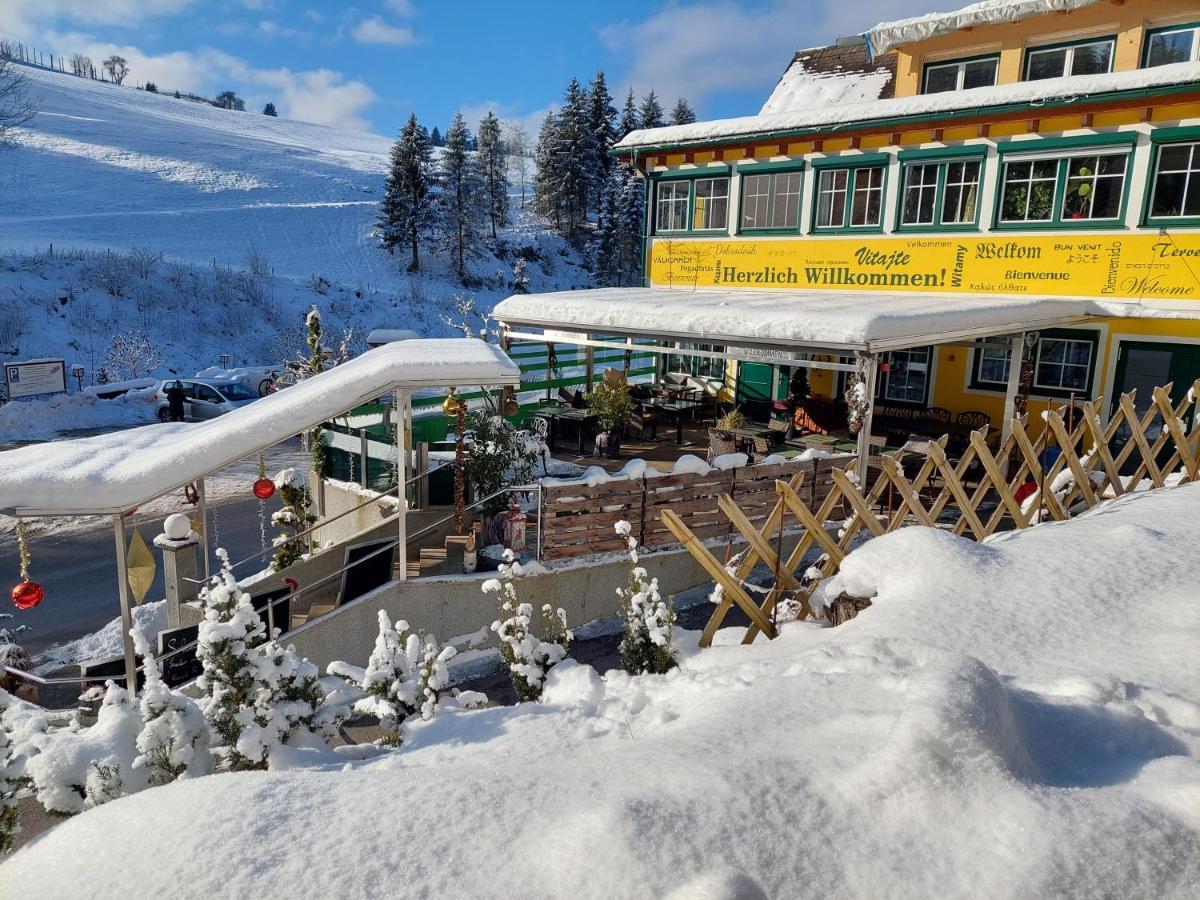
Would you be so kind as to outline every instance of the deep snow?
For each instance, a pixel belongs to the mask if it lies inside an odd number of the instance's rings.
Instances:
[[[553,673],[545,703],[447,714],[413,729],[402,751],[362,763],[334,757],[305,769],[215,776],[151,790],[98,808],[57,827],[0,866],[0,878],[35,897],[143,895],[224,896],[735,897],[1190,897],[1200,880],[1200,698],[1194,650],[1200,640],[1200,605],[1196,599],[1199,484],[1122,497],[1069,522],[1006,534],[982,545],[916,526],[871,541],[849,556],[833,588],[875,594],[875,604],[841,629],[789,623],[778,640],[739,646],[739,629],[725,629],[714,649],[689,653],[668,676],[631,678],[568,664]]]

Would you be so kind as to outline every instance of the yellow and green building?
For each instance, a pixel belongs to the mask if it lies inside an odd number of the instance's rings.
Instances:
[[[1200,5],[1194,0],[1012,0],[878,26],[863,36],[796,56],[760,115],[633,132],[616,150],[647,179],[645,286],[657,289],[747,291],[871,298],[914,295],[988,299],[1018,297],[1078,300],[1081,315],[1065,327],[1043,329],[1034,351],[1031,408],[1068,398],[1115,397],[1123,391],[1171,382],[1182,392],[1200,375]],[[979,340],[911,347],[882,354],[874,386],[877,403],[986,412],[996,422],[1004,413],[1012,346]],[[694,376],[723,387],[748,406],[785,395],[788,367],[712,355],[682,357]],[[836,396],[844,370],[816,367],[810,372],[813,391]]]

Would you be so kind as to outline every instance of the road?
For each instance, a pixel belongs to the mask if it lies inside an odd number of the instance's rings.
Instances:
[[[15,617],[3,622],[9,626],[28,625],[30,630],[20,635],[20,643],[34,657],[48,647],[95,631],[120,614],[114,539],[110,529],[38,537],[30,540],[31,574],[45,589],[46,599],[34,610],[22,611],[8,607]],[[231,501],[210,509],[210,529],[235,562],[259,550],[261,546],[259,504],[256,499]],[[0,543],[0,569],[9,579],[2,584],[10,586],[18,581],[19,561],[15,541]],[[161,518],[146,518],[136,522],[148,545],[161,529]],[[163,598],[162,554],[152,548],[159,566],[155,581],[146,599],[154,600]],[[276,534],[269,521],[270,513],[278,508],[278,499],[267,503],[267,542]]]

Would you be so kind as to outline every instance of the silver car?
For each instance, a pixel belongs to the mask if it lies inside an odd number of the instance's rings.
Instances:
[[[260,399],[255,391],[239,382],[218,379],[180,378],[161,381],[156,385],[154,397],[157,415],[160,421],[167,422],[171,420],[167,391],[178,382],[184,393],[184,421],[197,421],[211,419]]]

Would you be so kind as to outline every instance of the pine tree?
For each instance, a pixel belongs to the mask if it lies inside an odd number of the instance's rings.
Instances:
[[[446,135],[445,149],[440,162],[440,177],[441,189],[438,196],[441,227],[460,282],[465,284],[467,279],[466,262],[480,253],[482,244],[481,225],[486,212],[485,198],[477,157],[468,150],[471,134],[460,111],[455,117]]]
[[[682,125],[694,123],[696,120],[696,115],[685,98],[680,97],[672,111],[671,120],[671,125]]]
[[[565,91],[563,107],[559,115],[553,151],[561,184],[561,197],[563,212],[562,227],[568,238],[573,238],[585,221],[599,169],[597,145],[588,120],[588,97],[577,79],[573,78]]]
[[[615,286],[617,282],[613,268],[615,260],[615,248],[616,208],[622,182],[619,177],[618,170],[615,169],[605,183],[598,206],[596,227],[589,247],[588,260],[590,269],[598,286]]]
[[[305,377],[311,377],[324,371],[326,354],[321,345],[322,327],[318,308],[314,303],[305,318],[306,334],[306,343],[309,350],[309,356],[305,363]],[[321,426],[317,426],[309,431],[308,438],[312,462],[312,472],[318,478],[325,477],[326,455]]]
[[[640,279],[642,236],[642,219],[644,207],[644,185],[631,166],[621,163],[614,166],[603,191],[595,232],[589,254],[589,261],[598,286],[627,286],[639,284]]]
[[[273,117],[277,117],[277,113],[276,108],[273,102],[267,102],[263,110],[263,114],[267,116]]]
[[[673,643],[673,627],[676,617],[671,602],[662,600],[656,579],[650,579],[646,570],[640,566],[636,539],[632,537],[630,522],[620,521],[614,526],[618,536],[625,542],[630,563],[629,579],[626,586],[617,590],[624,626],[624,637],[619,647],[619,654],[624,670],[630,674],[662,674],[676,667],[677,663]]]
[[[145,635],[140,628],[134,628],[131,634],[138,654],[144,661],[145,683],[139,697],[143,727],[136,741],[137,756],[132,763],[133,769],[147,768],[149,785],[167,784],[185,774],[196,776],[208,774],[212,768],[212,757],[209,750],[210,734],[205,718],[194,700],[180,692],[173,691],[162,681],[160,669]]]
[[[560,160],[556,154],[558,120],[553,112],[548,112],[540,127],[535,154],[535,170],[532,201],[536,212],[560,231],[562,227],[563,201]]]
[[[653,89],[651,89],[643,100],[639,112],[640,127],[644,129],[661,127],[666,124],[663,115],[663,110]]]
[[[633,89],[630,86],[624,106],[621,112],[617,128],[617,139],[622,139],[630,133],[641,128],[641,119],[637,107]]]
[[[438,147],[444,146],[444,140],[437,126],[434,127],[430,135],[429,141],[431,146]]]
[[[616,140],[616,111],[612,104],[612,98],[608,90],[603,70],[598,70],[589,86],[588,95],[588,121],[596,146],[598,166],[598,175],[593,186],[593,207],[598,208],[599,198],[612,165],[612,158],[609,152]]]
[[[508,218],[508,171],[507,148],[501,133],[500,121],[490,110],[480,123],[478,137],[479,163],[483,179],[492,237],[496,238],[497,228],[506,226]]]
[[[431,229],[434,217],[432,191],[434,178],[432,152],[429,137],[414,115],[410,116],[391,152],[389,172],[377,224],[377,232],[385,248],[392,252],[397,245],[408,244],[411,255],[408,271],[419,271],[419,248],[421,240]]]
[[[574,634],[567,627],[565,612],[562,608],[555,610],[547,604],[542,607],[544,640],[537,637],[532,630],[533,605],[520,602],[516,583],[525,573],[511,550],[505,550],[503,563],[498,566],[499,579],[490,579],[481,586],[484,593],[500,595],[500,618],[492,623],[491,630],[496,633],[501,645],[501,654],[510,671],[510,677],[519,701],[534,701],[541,697],[547,672],[566,656]]]

